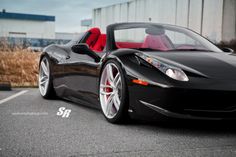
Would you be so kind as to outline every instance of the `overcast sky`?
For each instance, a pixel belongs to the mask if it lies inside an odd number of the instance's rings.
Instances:
[[[56,16],[56,31],[59,32],[79,32],[80,30],[80,22],[82,19],[91,18],[92,16],[92,9],[118,3],[130,1],[131,0],[0,0],[0,7],[1,11],[4,8],[8,12],[27,13],[36,14],[47,15],[51,15]]]

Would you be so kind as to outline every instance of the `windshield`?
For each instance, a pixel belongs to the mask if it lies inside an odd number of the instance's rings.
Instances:
[[[207,40],[196,33],[187,29],[180,27],[165,25],[148,25],[144,27],[119,29],[114,31],[114,35],[116,47],[119,49],[120,48],[129,48],[141,50],[145,51],[206,51],[223,52],[213,44]]]

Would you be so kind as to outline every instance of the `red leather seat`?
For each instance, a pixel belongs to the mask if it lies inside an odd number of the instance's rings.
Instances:
[[[146,37],[144,42],[142,46],[142,48],[149,48],[153,49],[158,50],[166,51],[172,48],[172,45],[169,40],[167,36],[165,35],[147,35],[147,37]]]
[[[89,33],[90,31],[90,34],[86,41],[86,42],[90,48],[94,47],[94,46],[96,43],[98,39],[101,34],[100,29],[98,28],[93,28],[88,31]]]
[[[105,47],[106,43],[106,34],[101,34],[98,38],[98,39],[95,44],[92,48],[92,50],[96,51],[97,52],[102,52]]]
[[[90,34],[87,39],[86,42],[91,50],[98,52],[102,52],[106,44],[106,34],[101,34],[100,29],[95,27],[96,28],[92,28],[89,30],[87,31],[91,33]]]

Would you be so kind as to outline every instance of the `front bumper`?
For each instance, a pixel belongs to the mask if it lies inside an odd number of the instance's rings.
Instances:
[[[183,89],[171,87],[172,88],[166,88],[155,86],[148,86],[130,85],[129,88],[130,108],[136,115],[144,117],[151,118],[155,117],[157,114],[172,118],[191,119],[221,120],[222,119],[236,119],[236,91],[207,90],[195,89]]]
[[[204,120],[217,120],[232,119],[236,119],[236,111],[201,111],[193,111],[186,113],[178,113],[166,110],[157,106],[150,104],[146,102],[140,100],[140,104],[141,103],[147,107],[148,107],[153,110],[164,116],[173,118],[184,119]]]

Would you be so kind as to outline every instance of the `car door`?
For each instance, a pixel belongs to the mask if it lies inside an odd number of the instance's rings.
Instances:
[[[49,48],[51,49],[48,49],[50,53],[51,69],[51,74],[53,78],[53,84],[56,92],[59,97],[63,96],[63,95],[65,88],[64,69],[64,65],[69,55],[69,53],[68,48],[69,50],[71,49],[67,46],[64,46],[54,45]]]
[[[90,57],[89,55],[83,54],[79,54],[72,51],[70,53],[70,58],[67,59],[65,64],[64,65],[64,70],[67,89],[67,97],[72,100],[86,105],[98,107],[98,89],[99,73],[98,69],[100,62],[95,62],[94,58]],[[100,55],[104,54],[105,53],[100,53]]]

